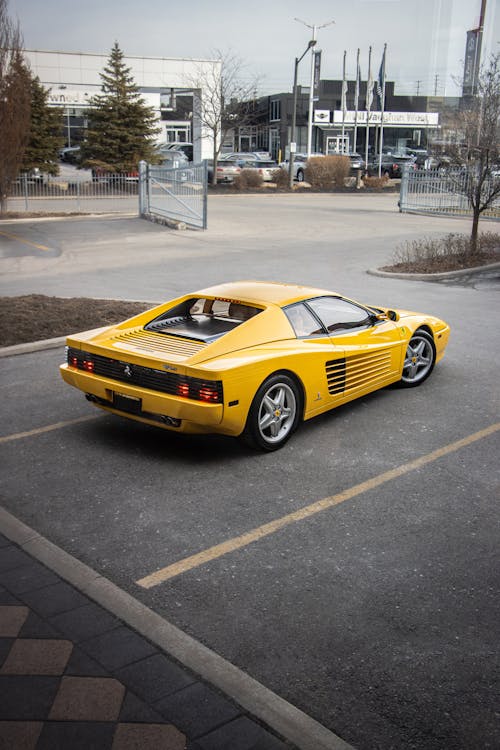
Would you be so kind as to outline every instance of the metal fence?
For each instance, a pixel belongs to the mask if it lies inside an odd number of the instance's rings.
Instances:
[[[141,216],[150,217],[182,222],[189,226],[207,229],[207,161],[197,164],[190,164],[182,167],[176,168],[154,166],[141,162],[139,166],[139,209]]]
[[[440,170],[404,170],[401,181],[399,206],[401,212],[425,213],[462,216],[472,216],[472,209],[468,196],[472,177],[467,171],[450,169],[444,172]],[[482,216],[496,219],[500,219],[500,195],[488,209],[483,212]],[[488,195],[494,185],[498,184],[499,177],[492,176],[487,179],[483,187],[483,195]]]
[[[23,213],[138,213],[138,173],[128,175],[120,174],[94,174],[89,170],[75,170],[68,170],[59,176],[54,177],[43,175],[36,178],[24,175],[11,184],[7,201],[7,211]]]

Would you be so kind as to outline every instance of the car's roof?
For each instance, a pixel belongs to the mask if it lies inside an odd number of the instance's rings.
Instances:
[[[230,282],[207,288],[197,292],[200,296],[217,297],[255,304],[274,304],[282,306],[304,299],[308,299],[313,297],[334,294],[330,291],[302,285],[275,282],[253,281]]]

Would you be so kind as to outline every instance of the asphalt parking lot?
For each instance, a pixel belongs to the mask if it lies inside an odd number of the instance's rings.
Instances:
[[[453,330],[447,354],[425,385],[409,391],[385,389],[305,424],[282,450],[270,455],[255,454],[235,440],[218,437],[182,437],[97,412],[58,378],[62,348],[2,358],[2,503],[8,511],[357,748],[493,748],[500,745],[497,696],[499,687],[498,505],[499,493],[498,453],[500,429],[494,322],[499,306],[496,288],[426,283],[368,276],[365,269],[383,265],[399,238],[467,230],[467,222],[397,214],[394,197],[342,196],[308,196],[305,208],[279,197],[272,206],[235,196],[212,204],[208,233],[177,233],[133,219],[85,219],[1,224],[0,232],[14,237],[0,262],[2,294],[39,293],[159,300],[218,281],[249,277],[301,281],[337,290],[363,301],[431,312],[445,319]]]

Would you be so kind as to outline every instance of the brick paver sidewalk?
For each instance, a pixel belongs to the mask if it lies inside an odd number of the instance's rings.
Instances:
[[[290,750],[291,746],[276,737],[250,717],[238,706],[176,662],[143,637],[4,537],[0,535],[0,750],[176,750]]]

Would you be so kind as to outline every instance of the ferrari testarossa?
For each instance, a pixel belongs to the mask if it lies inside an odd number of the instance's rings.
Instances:
[[[117,325],[73,335],[67,338],[67,362],[60,367],[63,380],[84,392],[87,399],[99,407],[122,416],[182,433],[215,433],[241,437],[256,448],[269,451],[282,447],[300,422],[395,382],[406,388],[421,385],[444,354],[450,327],[443,321],[430,315],[361,304],[329,291],[290,284],[247,281],[222,284],[183,296],[151,309]]]

